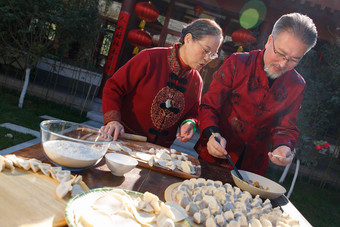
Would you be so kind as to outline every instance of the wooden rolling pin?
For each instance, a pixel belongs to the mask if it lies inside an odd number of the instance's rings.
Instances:
[[[147,141],[147,137],[133,134],[125,133],[123,135],[119,136],[119,138],[131,140],[145,142]]]

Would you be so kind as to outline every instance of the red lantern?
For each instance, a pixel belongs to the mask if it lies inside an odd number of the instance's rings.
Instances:
[[[159,16],[159,12],[156,7],[151,4],[151,1],[147,2],[141,2],[137,3],[135,7],[135,11],[137,16],[142,19],[139,26],[141,29],[137,29],[131,30],[128,34],[128,39],[130,43],[135,46],[134,51],[133,49],[133,54],[137,54],[139,51],[139,47],[147,47],[151,46],[152,43],[152,39],[148,33],[146,33],[143,29],[145,27],[145,23],[157,20],[158,16]]]
[[[133,45],[136,46],[133,52],[133,54],[137,54],[139,50],[139,47],[150,47],[152,43],[152,39],[150,35],[143,30],[141,29],[132,29],[134,30],[130,30],[127,37],[129,42]]]
[[[152,5],[150,1],[148,2],[141,2],[137,3],[135,7],[135,11],[138,17],[142,20],[139,27],[144,28],[146,22],[151,22],[157,20],[158,16],[159,16],[159,12],[156,7]]]
[[[241,29],[237,30],[232,33],[232,41],[233,41],[235,45],[247,47],[250,43],[251,44],[255,43],[256,39],[252,34],[250,30],[241,28],[243,29]]]

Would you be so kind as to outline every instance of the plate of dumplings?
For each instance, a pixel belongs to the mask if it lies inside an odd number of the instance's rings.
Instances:
[[[217,181],[201,178],[192,178],[192,179],[170,185],[165,191],[165,200],[175,202],[184,209],[187,213],[192,226],[267,226],[299,226],[299,221],[292,218],[288,214],[283,212],[279,207],[272,207],[270,199],[262,199],[259,195],[253,196],[247,191],[243,191],[238,187],[227,183],[223,184],[221,181]]]
[[[172,203],[165,203],[159,200],[157,196],[149,192],[141,193],[135,191],[119,189],[120,188],[105,187],[103,188],[97,188],[82,193],[71,199],[68,203],[65,210],[65,215],[68,226],[72,227],[91,226],[95,227],[110,226],[127,226],[132,227],[143,226],[166,227],[176,226],[179,227],[185,227],[190,226],[189,222],[186,220],[187,216],[185,212],[180,213],[182,208],[177,205]]]

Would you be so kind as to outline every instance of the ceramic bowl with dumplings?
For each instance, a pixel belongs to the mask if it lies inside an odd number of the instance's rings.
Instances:
[[[259,195],[261,198],[266,199],[273,199],[277,198],[285,193],[286,193],[286,189],[284,187],[277,183],[269,179],[254,173],[242,170],[239,170],[240,173],[244,179],[245,180],[241,180],[237,175],[234,169],[233,171],[232,169],[231,174],[233,179],[236,186],[245,191],[247,191],[254,196]]]
[[[122,176],[126,173],[130,171],[137,166],[138,162],[137,160],[133,158],[123,154],[117,153],[107,153],[105,156],[106,163],[112,174],[116,176]]]
[[[113,140],[112,136],[96,128],[82,124],[60,120],[48,120],[40,122],[40,126],[41,140],[45,156],[54,164],[56,165],[72,171],[80,171],[95,165],[102,159],[111,143]]]

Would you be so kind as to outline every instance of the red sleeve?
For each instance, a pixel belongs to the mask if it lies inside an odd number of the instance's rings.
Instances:
[[[306,86],[304,83],[303,89],[299,90],[301,91],[296,93],[293,95],[297,94],[296,98],[292,105],[288,108],[286,112],[281,114],[278,121],[277,125],[272,129],[272,136],[273,150],[279,146],[281,145],[285,145],[289,147],[293,150],[296,144],[299,133],[299,131],[296,125],[298,112],[300,110],[303,97],[303,94]]]
[[[187,119],[193,120],[195,123],[197,127],[198,125],[198,113],[199,107],[201,103],[201,97],[203,84],[202,80],[200,76],[198,76],[199,80],[199,85],[196,99],[195,98],[195,103],[192,107],[187,113],[184,117],[182,121],[186,120]]]
[[[230,94],[232,86],[234,76],[235,72],[235,56],[233,55],[227,59],[222,65],[213,75],[213,80],[209,87],[207,93],[203,96],[201,105],[200,106],[198,119],[199,121],[199,126],[202,132],[206,127],[214,126],[218,128],[220,115],[221,115],[222,105]]]
[[[103,90],[102,105],[103,112],[104,116],[104,125],[113,120],[117,121],[121,121],[121,114],[120,114],[123,97],[132,92],[136,87],[141,78],[146,75],[147,70],[148,71],[150,60],[148,53],[144,50],[135,56],[131,59],[115,73],[113,75],[106,83]]]

